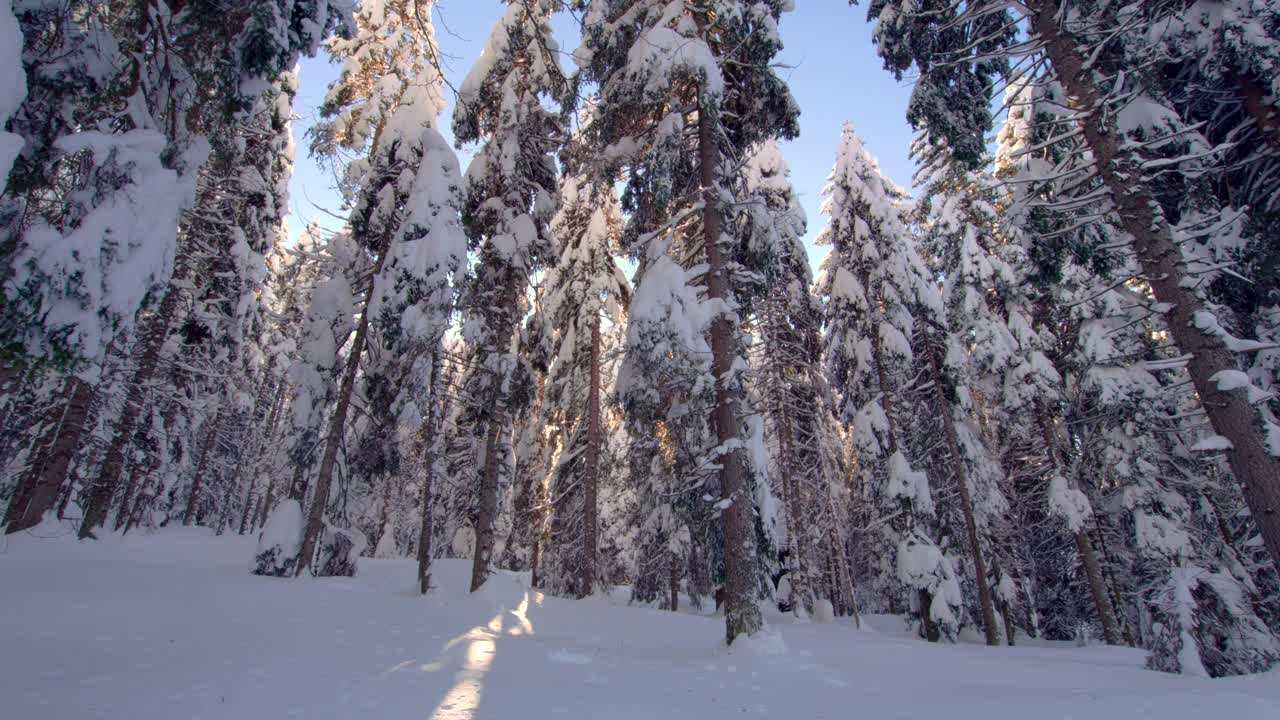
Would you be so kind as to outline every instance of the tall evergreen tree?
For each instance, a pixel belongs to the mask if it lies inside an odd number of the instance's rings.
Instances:
[[[487,578],[494,548],[499,501],[499,462],[510,453],[503,437],[518,400],[511,388],[517,325],[522,317],[526,291],[532,275],[555,260],[548,226],[555,210],[556,176],[554,154],[565,133],[565,113],[555,114],[543,107],[546,100],[566,102],[569,84],[560,67],[550,21],[557,4],[548,0],[509,0],[504,16],[495,24],[481,58],[462,83],[454,115],[454,133],[459,143],[483,142],[466,175],[467,197],[463,212],[470,244],[479,259],[463,300],[469,345],[477,354],[477,377],[469,390],[475,394],[470,421],[486,436],[478,499],[471,590],[476,591]]]
[[[1250,348],[1230,335],[1196,286],[1196,256],[1185,254],[1196,234],[1184,222],[1187,208],[1171,199],[1197,197],[1163,183],[1197,177],[1201,168],[1214,165],[1213,151],[1193,127],[1181,119],[1143,64],[1163,13],[1130,12],[1129,4],[1106,0],[1066,6],[1055,0],[1038,0],[1024,4],[1017,20],[1002,2],[948,3],[887,0],[870,5],[886,66],[900,75],[914,64],[922,73],[913,93],[912,121],[954,148],[978,149],[989,126],[989,89],[993,75],[1007,69],[1010,58],[1032,48],[1035,61],[1061,83],[1069,96],[1080,137],[1091,156],[1092,170],[1101,186],[1059,202],[1105,201],[1117,215],[1139,272],[1149,285],[1176,345],[1189,356],[1187,369],[1214,429],[1231,446],[1226,455],[1274,561],[1280,561],[1280,516],[1268,510],[1280,503],[1280,458],[1270,445],[1271,423],[1251,405],[1248,386],[1222,381],[1240,370],[1239,352]],[[956,151],[960,162],[976,163],[980,154]],[[1029,37],[1016,38],[1019,18]],[[1113,33],[1115,27],[1129,27],[1129,32]],[[1187,173],[1166,172],[1181,166]]]
[[[905,224],[901,204],[906,194],[883,176],[850,125],[844,125],[822,210],[831,218],[818,241],[832,246],[816,286],[826,305],[823,357],[829,379],[838,392],[841,419],[849,425],[857,460],[857,490],[861,495],[865,529],[858,542],[866,588],[875,595],[876,610],[898,612],[909,609],[928,640],[953,639],[963,620],[960,587],[954,565],[934,540],[936,506],[929,476],[915,466],[919,461],[908,454],[916,449],[907,440],[902,394],[911,383],[916,312],[941,313],[941,300]]]
[[[654,341],[673,328],[682,342],[681,352],[706,344],[712,362],[708,368],[690,367],[689,381],[670,388],[667,398],[651,397],[666,384],[623,367],[623,388],[650,394],[647,403],[677,407],[694,401],[703,388],[711,388],[710,428],[716,435],[712,447],[680,436],[682,449],[719,467],[716,512],[721,516],[727,642],[760,629],[761,621],[755,598],[759,581],[753,500],[763,483],[753,462],[761,453],[747,453],[746,409],[741,370],[747,367],[741,322],[760,290],[748,279],[760,260],[736,252],[728,203],[743,194],[734,166],[757,141],[795,135],[798,109],[769,63],[782,47],[776,24],[789,3],[767,0],[711,0],[689,3],[660,0],[620,1],[598,0],[588,5],[584,44],[577,54],[586,78],[600,84],[600,113],[591,130],[608,171],[635,167],[623,203],[633,216],[627,235],[632,255],[643,260],[634,303],[655,303],[631,311],[627,359],[643,354],[654,360]],[[667,329],[636,330],[636,320],[657,319],[656,306],[679,311]],[[692,286],[686,269],[704,263],[702,282]],[[650,423],[662,416],[651,412]]]
[[[352,286],[352,296],[366,295],[342,366],[341,377],[323,440],[323,448],[295,573],[309,567],[324,528],[333,476],[363,358],[405,361],[435,347],[443,336],[452,306],[451,276],[463,260],[464,250],[456,215],[461,184],[456,157],[434,125],[444,105],[429,4],[400,0],[395,2],[362,4],[356,18],[356,30],[351,38],[331,41],[330,53],[345,63],[321,110],[329,120],[315,127],[312,150],[325,155],[339,148],[368,149],[368,159],[351,163],[344,179],[356,200],[349,231],[369,272],[356,275],[367,287]],[[370,364],[365,373],[401,374],[412,366],[382,367]]]
[[[610,187],[582,173],[568,173],[560,187],[561,206],[551,226],[559,254],[555,268],[548,272],[544,313],[553,332],[542,419],[549,428],[557,428],[561,436],[547,489],[552,503],[550,544],[544,555],[543,586],[557,594],[585,597],[593,593],[599,578],[599,497],[606,466],[609,440],[604,423],[604,367],[611,334],[606,324],[620,324],[629,295],[629,284],[613,259],[622,229],[622,217],[616,195]]]

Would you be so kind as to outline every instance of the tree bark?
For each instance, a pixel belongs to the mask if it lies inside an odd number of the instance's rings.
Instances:
[[[138,341],[138,362],[126,388],[125,405],[110,434],[111,438],[98,476],[91,486],[88,500],[78,535],[80,539],[95,538],[94,530],[105,523],[124,469],[126,450],[131,446],[132,438],[148,396],[144,387],[155,375],[170,328],[177,314],[184,287],[190,276],[190,266],[182,247],[179,251],[172,277],[157,310],[147,321]]]
[[[967,481],[967,477],[955,427],[951,403],[947,400],[943,387],[944,379],[935,347],[929,347],[927,352],[933,377],[933,387],[938,410],[942,417],[945,437],[960,497],[963,516],[965,521],[967,537],[974,560],[975,578],[983,621],[986,645],[997,646],[1001,643],[993,600],[991,595],[986,564],[979,540],[972,500]]]
[[[678,612],[679,604],[680,570],[679,557],[674,554],[670,557],[669,580],[669,609],[673,612]]]
[[[596,318],[592,324],[591,333],[589,387],[587,403],[587,432],[583,463],[583,530],[582,553],[578,596],[582,598],[590,596],[595,586],[597,556],[597,497],[602,435],[600,412],[600,394],[601,368],[600,364],[601,344],[600,321]]]
[[[73,374],[67,379],[65,391],[66,399],[46,450],[37,467],[31,467],[30,486],[15,493],[5,518],[8,534],[27,529],[39,524],[47,511],[51,509],[60,489],[67,478],[70,465],[79,446],[89,412],[93,394],[91,386]]]
[[[1244,102],[1244,106],[1247,113],[1262,133],[1274,145],[1280,148],[1280,122],[1277,118],[1277,108],[1267,102],[1267,94],[1265,89],[1256,79],[1242,71],[1236,71],[1231,74],[1233,81]]]
[[[263,434],[264,441],[256,444],[254,456],[251,465],[250,476],[241,519],[238,534],[243,535],[253,530],[252,520],[257,516],[251,511],[255,507],[257,479],[261,471],[261,465],[263,450],[272,455],[273,447],[271,443],[275,436],[275,429],[283,403],[285,392],[285,383],[275,383],[275,396],[267,418],[267,423]],[[269,497],[273,483],[269,482],[268,487],[265,491]]]
[[[497,457],[499,453],[505,416],[498,408],[494,408],[494,413],[490,420],[486,435],[485,452],[485,462],[481,478],[480,495],[475,531],[475,544],[470,589],[471,593],[477,591],[486,581],[490,571],[490,561],[495,541],[495,527],[497,506],[499,461]]]
[[[1280,565],[1280,458],[1270,455],[1259,415],[1249,402],[1247,388],[1223,391],[1213,378],[1222,371],[1237,370],[1236,357],[1218,339],[1197,329],[1193,316],[1203,308],[1184,271],[1181,254],[1151,192],[1136,180],[1144,176],[1139,159],[1125,148],[1125,140],[1106,124],[1109,114],[1100,111],[1103,96],[1096,85],[1076,42],[1062,31],[1056,19],[1059,3],[1051,0],[1028,1],[1032,27],[1045,43],[1045,50],[1066,90],[1089,112],[1081,120],[1082,131],[1103,182],[1108,189],[1126,231],[1132,236],[1135,256],[1157,302],[1171,306],[1167,318],[1169,331],[1177,347],[1189,356],[1187,368],[1214,432],[1230,441],[1232,447],[1225,453],[1273,561]]]
[[[321,532],[338,451],[344,431],[356,377],[366,341],[370,319],[367,302],[358,324],[344,368],[335,410],[331,416],[325,439],[325,449],[315,483],[315,491],[308,512],[304,535],[295,570],[296,577],[310,567]],[[381,269],[385,255],[385,249],[379,255],[372,277],[376,278]]]
[[[201,445],[186,508],[183,515],[183,526],[189,526],[196,520],[199,499],[202,491],[211,451],[219,431],[222,409],[221,404],[204,430],[204,435]]]
[[[423,458],[424,474],[421,501],[421,521],[419,539],[417,547],[417,573],[420,594],[426,594],[430,588],[431,544],[432,530],[431,520],[432,496],[438,437],[438,408],[440,396],[438,385],[440,376],[439,367],[441,356],[441,350],[438,343],[432,354],[429,385],[431,395],[427,404],[428,409],[421,435],[424,446]]]
[[[741,398],[738,383],[733,381],[736,340],[733,325],[722,313],[711,322],[712,371],[715,378],[715,402],[712,418],[720,447],[731,446],[720,457],[719,481],[721,497],[724,539],[726,643],[731,644],[740,635],[752,635],[762,627],[762,618],[754,596],[754,554],[751,521],[751,502],[744,480],[743,454],[740,447],[741,439],[737,415]],[[710,300],[731,303],[733,299],[729,283],[727,264],[721,245],[721,216],[718,197],[719,153],[711,109],[704,106],[700,113],[698,135],[699,168],[703,202],[702,220],[707,264],[707,295]]]
[[[495,525],[497,518],[498,492],[500,463],[505,459],[505,453],[500,453],[505,428],[507,399],[502,391],[502,378],[495,378],[491,398],[493,403],[485,445],[485,463],[482,471],[479,502],[475,532],[475,544],[470,591],[475,592],[484,584],[490,572],[491,558],[495,542]],[[518,291],[514,270],[510,269],[500,276],[503,286],[498,301],[497,322],[501,324],[496,330],[494,348],[506,353],[510,351],[513,337],[516,311],[519,302]]]
[[[1113,608],[1108,598],[1108,592],[1092,544],[1084,528],[1074,531],[1074,538],[1103,630],[1105,642],[1109,645],[1120,645],[1120,638]],[[1056,475],[1061,474],[1062,463],[1057,436],[1047,409],[1037,401],[1036,410],[1052,472]]]

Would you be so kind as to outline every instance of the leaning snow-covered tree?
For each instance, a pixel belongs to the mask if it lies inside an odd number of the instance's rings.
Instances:
[[[340,148],[368,152],[367,158],[349,163],[344,183],[355,203],[347,232],[358,249],[352,261],[368,269],[350,273],[349,296],[358,315],[349,341],[335,337],[335,352],[346,342],[346,354],[321,442],[322,448],[296,567],[298,573],[312,565],[314,554],[329,526],[325,520],[339,451],[347,431],[352,398],[362,367],[366,375],[389,374],[394,385],[404,380],[405,373],[424,370],[413,359],[433,352],[443,338],[452,306],[452,276],[463,260],[465,250],[457,214],[462,186],[456,157],[435,126],[444,103],[430,14],[431,3],[405,1],[361,4],[353,36],[330,42],[330,53],[345,63],[321,110],[328,119],[313,129],[313,153],[332,154]],[[398,411],[386,414],[413,423],[429,415],[417,408],[433,403],[432,397],[395,397],[386,400],[397,403]]]
[[[883,0],[870,4],[870,17],[879,19],[876,32],[886,65],[900,76],[914,65],[921,74],[913,92],[911,121],[951,147],[960,163],[976,164],[990,125],[990,90],[995,75],[1008,69],[1013,56],[1032,66],[1034,82],[1059,81],[1066,92],[1074,126],[1062,131],[1079,140],[1077,156],[1088,151],[1087,166],[1099,185],[1081,184],[1056,203],[1105,203],[1099,210],[1113,210],[1128,238],[1125,246],[1135,260],[1133,270],[1144,279],[1177,347],[1188,356],[1187,370],[1213,429],[1223,440],[1226,459],[1252,512],[1273,562],[1280,561],[1280,515],[1271,510],[1280,503],[1280,452],[1271,441],[1276,425],[1251,402],[1252,384],[1229,382],[1244,364],[1241,355],[1260,346],[1233,336],[1197,278],[1206,271],[1200,238],[1230,225],[1232,211],[1213,193],[1191,192],[1188,186],[1226,168],[1223,151],[1212,147],[1199,128],[1178,113],[1179,103],[1168,96],[1156,73],[1141,72],[1152,60],[1152,44],[1165,42],[1172,18],[1188,4],[1179,2],[1133,3],[1105,0],[1066,4],[1056,0],[1035,0],[1014,6],[999,0],[955,4],[941,0]],[[1245,106],[1267,107],[1245,81],[1240,87]],[[1270,114],[1253,112],[1252,122],[1269,128]]]

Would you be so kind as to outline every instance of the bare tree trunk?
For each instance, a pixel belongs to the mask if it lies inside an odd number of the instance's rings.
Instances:
[[[28,488],[20,487],[12,499],[5,518],[8,533],[18,532],[39,524],[56,499],[58,492],[68,477],[68,470],[81,440],[93,395],[91,386],[73,374],[66,381],[64,392],[66,399],[56,424],[50,430],[49,442],[37,465],[32,467],[28,475],[31,479]]]
[[[743,452],[736,446],[741,440],[737,416],[741,399],[739,385],[733,381],[736,340],[734,329],[728,318],[721,314],[711,322],[712,371],[715,378],[715,402],[712,417],[719,445],[732,447],[719,457],[719,477],[724,537],[726,642],[730,644],[740,635],[752,635],[760,629],[763,621],[754,597],[755,573],[754,542],[751,523],[751,500],[744,482]],[[698,136],[699,166],[704,207],[702,213],[704,241],[707,264],[707,296],[713,301],[731,302],[732,298],[726,261],[721,245],[722,221],[717,190],[719,170],[719,151],[710,108],[704,107],[700,112]]]
[[[315,490],[309,510],[302,543],[296,564],[295,575],[301,575],[304,570],[310,567],[323,526],[325,513],[339,446],[344,432],[354,386],[365,344],[370,320],[367,304],[356,329],[344,368],[335,410],[331,416],[325,439],[325,449],[315,483]],[[381,252],[372,277],[377,277],[383,263],[384,253]]]
[[[494,413],[490,420],[487,430],[485,448],[485,462],[481,479],[479,498],[480,502],[477,515],[470,591],[475,592],[485,583],[490,571],[490,561],[495,541],[495,527],[497,511],[499,461],[498,457],[505,416],[498,408],[494,408]]]
[[[1113,609],[1109,601],[1107,589],[1091,542],[1083,527],[1074,532],[1074,538],[1090,588],[1092,597],[1103,629],[1105,642],[1109,645],[1120,645],[1120,638]],[[1052,472],[1057,475],[1061,474],[1062,463],[1057,435],[1047,409],[1037,401],[1036,411],[1046,447]]]
[[[94,530],[104,524],[116,493],[126,460],[126,451],[132,443],[133,435],[149,394],[143,388],[155,375],[170,327],[176,317],[182,295],[190,274],[189,260],[180,246],[173,274],[157,311],[147,319],[136,348],[138,362],[126,388],[125,405],[110,434],[111,439],[96,480],[92,483],[79,534],[80,539],[95,538]]]
[[[202,492],[210,454],[220,428],[220,422],[222,415],[222,408],[221,403],[217,411],[204,430],[204,435],[201,445],[186,508],[183,515],[183,526],[189,526],[196,520],[199,499]]]
[[[505,430],[507,400],[502,391],[500,378],[495,378],[491,396],[493,404],[485,445],[485,462],[481,476],[478,511],[475,530],[475,544],[470,591],[475,592],[484,584],[490,572],[493,549],[496,541],[495,528],[497,517],[500,464],[505,460],[507,454],[503,450],[503,434]],[[499,275],[503,284],[497,310],[499,327],[496,331],[494,348],[504,353],[510,352],[519,300],[514,270]]]
[[[669,578],[669,609],[673,612],[678,612],[679,604],[680,570],[680,564],[678,556],[673,553],[670,559]]]
[[[1082,130],[1100,176],[1107,187],[1126,231],[1133,237],[1135,256],[1157,302],[1171,306],[1166,316],[1170,334],[1178,348],[1189,356],[1187,369],[1214,431],[1232,443],[1226,455],[1273,561],[1280,565],[1280,458],[1270,455],[1258,413],[1249,402],[1247,388],[1220,390],[1215,377],[1223,371],[1237,370],[1236,357],[1216,338],[1196,328],[1195,314],[1203,308],[1186,274],[1181,254],[1165,218],[1158,212],[1155,198],[1137,179],[1144,176],[1139,159],[1125,149],[1126,141],[1106,124],[1111,114],[1100,111],[1103,95],[1095,85],[1085,59],[1074,40],[1063,33],[1057,21],[1059,3],[1048,0],[1029,1],[1032,27],[1045,43],[1045,50],[1065,88],[1087,112],[1081,119]]]
[[[433,528],[431,523],[432,499],[436,453],[438,445],[438,423],[441,394],[438,387],[440,376],[441,349],[438,343],[432,354],[429,384],[431,396],[427,403],[427,413],[420,437],[424,445],[423,460],[424,472],[421,502],[421,521],[417,555],[419,590],[420,594],[426,594],[430,588],[431,542]]]
[[[589,388],[587,403],[587,432],[583,463],[583,540],[578,597],[583,598],[591,595],[595,588],[597,553],[597,498],[600,454],[603,440],[600,418],[601,346],[600,322],[597,318],[592,324],[591,333]]]
[[[990,646],[998,646],[1001,641],[984,558],[979,540],[972,500],[967,481],[967,477],[955,427],[951,403],[947,400],[943,387],[944,378],[937,356],[937,348],[930,346],[927,351],[933,378],[933,387],[938,410],[942,417],[945,437],[960,497],[968,541],[975,565],[975,579],[983,621],[986,644]]]
[[[255,444],[254,456],[251,461],[250,475],[238,534],[243,535],[253,531],[252,519],[257,515],[251,511],[256,505],[255,501],[258,497],[256,491],[257,479],[261,471],[262,456],[264,452],[273,455],[275,430],[284,397],[284,383],[275,383],[275,396],[267,418],[267,423],[263,433],[264,441]],[[265,491],[269,497],[274,482],[270,480]]]

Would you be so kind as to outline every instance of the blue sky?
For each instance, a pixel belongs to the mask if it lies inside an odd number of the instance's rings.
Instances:
[[[796,0],[796,10],[783,16],[781,30],[786,48],[778,60],[789,67],[779,69],[801,107],[801,137],[784,145],[794,184],[809,218],[807,242],[815,265],[827,248],[814,248],[812,241],[826,220],[819,214],[820,194],[832,161],[843,121],[851,121],[888,176],[904,187],[909,187],[913,168],[907,155],[912,133],[904,117],[910,89],[908,82],[899,82],[883,69],[871,40],[871,28],[865,19],[865,5],[849,7],[844,0]],[[328,83],[337,76],[337,67],[322,57],[302,61],[300,72],[300,90],[295,102],[294,132],[299,151],[291,184],[290,232],[295,239],[307,222],[314,220],[335,229],[341,222],[326,213],[341,213],[332,175],[307,158],[305,133],[314,121]],[[449,56],[446,75],[456,87],[479,55],[493,24],[503,11],[499,0],[442,0],[437,3],[436,30],[443,53]],[[557,25],[566,54],[578,45],[573,19],[561,17]],[[459,151],[464,170],[471,154],[467,147]],[[447,121],[451,108],[441,117],[442,130],[450,137]],[[571,60],[565,56],[566,70],[573,70]]]

